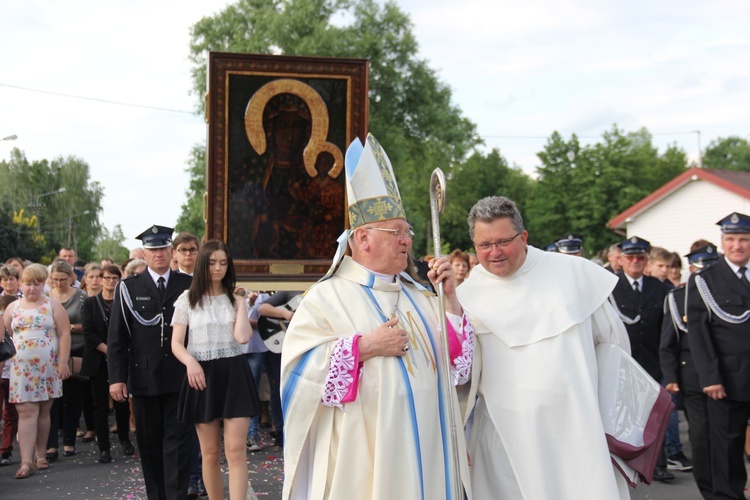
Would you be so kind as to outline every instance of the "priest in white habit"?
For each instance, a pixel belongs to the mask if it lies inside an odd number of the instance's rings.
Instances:
[[[476,390],[477,398],[469,454],[473,464],[471,475],[474,497],[484,499],[629,499],[628,483],[613,467],[600,413],[595,345],[603,343],[616,344],[629,354],[629,340],[623,324],[607,300],[617,281],[617,277],[587,260],[543,251],[528,245],[522,218],[514,202],[504,197],[488,197],[477,202],[468,215],[469,230],[480,263],[456,292],[472,322],[476,336],[472,398]]]
[[[282,352],[282,403],[285,419],[285,474],[283,490],[284,499],[452,499],[455,486],[463,483],[463,491],[471,498],[466,448],[460,426],[455,388],[442,388],[441,337],[437,298],[406,273],[414,235],[405,215],[389,158],[374,137],[370,134],[363,145],[357,138],[347,150],[345,165],[350,227],[339,239],[339,248],[329,274],[308,291],[289,326]],[[448,259],[431,260],[429,277],[433,284],[444,283],[452,376],[454,384],[464,384],[471,376],[474,335],[455,294],[455,283]],[[459,424],[455,454],[449,454],[451,407],[456,409],[452,418]],[[452,461],[457,460],[461,478],[454,477]],[[454,401],[444,401],[443,392]]]

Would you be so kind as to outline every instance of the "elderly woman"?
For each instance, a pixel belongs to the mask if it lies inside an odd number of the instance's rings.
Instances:
[[[4,265],[0,267],[0,286],[2,286],[2,292],[0,292],[0,296],[5,295],[11,295],[22,296],[19,284],[20,271],[14,265]]]
[[[99,463],[110,463],[112,460],[110,452],[110,441],[108,423],[108,411],[109,391],[107,358],[107,335],[111,311],[116,287],[122,274],[118,266],[110,265],[99,271],[103,273],[103,286],[100,294],[90,297],[83,302],[83,331],[85,343],[81,374],[89,377],[92,396],[96,435],[100,453]],[[118,435],[124,455],[132,455],[135,451],[129,439],[128,424],[130,413],[128,403],[115,401],[114,406]],[[88,272],[85,277],[88,281]]]
[[[123,277],[127,277],[135,274],[139,274],[146,270],[148,266],[147,262],[143,259],[136,258],[129,261],[125,266],[123,272]]]
[[[15,476],[20,479],[29,477],[38,469],[47,469],[49,465],[45,457],[45,443],[50,430],[50,410],[54,398],[59,398],[62,393],[62,381],[69,376],[68,355],[70,348],[70,324],[65,310],[58,301],[43,294],[46,272],[42,266],[33,265],[23,270],[21,277],[22,298],[10,304],[3,315],[5,330],[12,333],[17,353],[11,360],[10,391],[10,401],[14,403],[19,416],[18,429],[18,439],[21,456],[21,464]]]
[[[460,285],[468,276],[470,269],[470,259],[468,254],[458,249],[456,249],[450,253],[449,260],[454,273],[457,285]]]
[[[8,259],[7,259],[5,263],[7,265],[13,266],[14,267],[18,270],[20,277],[20,274],[26,266],[25,265],[23,260],[19,257],[12,257]]]
[[[80,288],[85,291],[89,297],[93,297],[102,292],[102,283],[103,271],[101,266],[97,263],[90,263],[85,266]]]
[[[49,278],[50,290],[50,297],[59,301],[68,315],[70,327],[71,339],[70,358],[83,358],[84,340],[82,326],[82,309],[83,301],[88,297],[85,291],[71,287],[75,280],[75,274],[70,264],[63,260],[57,260],[51,265]],[[63,442],[64,448],[63,455],[67,457],[76,455],[76,432],[81,413],[81,396],[82,386],[81,381],[75,378],[70,378],[64,382],[62,403],[63,407]],[[58,437],[56,432],[51,432],[48,439],[48,459],[57,459]],[[56,403],[51,412],[51,418],[53,429],[57,429],[58,413],[54,408],[61,403]],[[89,438],[93,438],[92,431]]]

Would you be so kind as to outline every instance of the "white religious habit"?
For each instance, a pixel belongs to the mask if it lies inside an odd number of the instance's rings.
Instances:
[[[437,298],[405,275],[380,277],[364,268],[346,256],[334,274],[311,288],[296,312],[287,332],[282,357],[282,402],[285,419],[285,472],[283,499],[443,499],[451,497],[453,480],[445,444],[450,437],[448,401],[441,401],[439,352],[441,348]],[[408,332],[409,349],[403,357],[375,357],[359,363],[357,337],[368,334],[394,316],[400,318],[399,326]],[[464,384],[471,375],[474,335],[467,317],[448,315],[451,363],[454,383]],[[458,454],[465,488],[471,499],[465,441],[458,428]],[[455,414],[455,422],[461,423],[460,415]]]
[[[470,401],[476,390],[478,397],[469,452],[473,463],[471,474],[473,492],[476,498],[509,499],[551,499],[564,500],[629,498],[627,483],[613,467],[600,414],[595,346],[601,343],[614,343],[630,353],[627,331],[607,300],[618,277],[585,259],[547,252],[529,246],[525,263],[511,276],[499,277],[478,266],[473,269],[469,277],[456,291],[476,333],[474,372]]]

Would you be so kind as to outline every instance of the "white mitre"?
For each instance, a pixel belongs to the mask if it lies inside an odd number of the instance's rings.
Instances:
[[[338,239],[338,248],[330,269],[323,280],[331,275],[346,252],[349,237],[352,230],[369,223],[399,218],[406,219],[398,188],[389,158],[379,143],[372,134],[368,134],[364,145],[357,137],[350,145],[346,152],[345,165],[349,226]]]

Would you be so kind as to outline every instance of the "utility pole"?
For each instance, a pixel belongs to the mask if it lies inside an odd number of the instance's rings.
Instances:
[[[79,214],[68,216],[68,231],[67,246],[74,249],[77,255],[78,251],[77,246],[77,239],[75,233],[75,228],[73,219],[79,217],[89,214],[90,212],[89,210],[85,210],[85,211]],[[71,237],[73,242],[73,246],[71,247]]]
[[[37,234],[41,233],[40,232],[39,211],[41,205],[40,201],[43,196],[44,197],[55,194],[65,192],[66,188],[61,186],[59,189],[34,196],[33,204],[30,206],[33,208],[36,219],[36,224]]]
[[[702,161],[701,139],[701,132],[698,130],[692,131],[697,134],[698,154],[698,163],[697,161],[698,168],[703,168]]]

